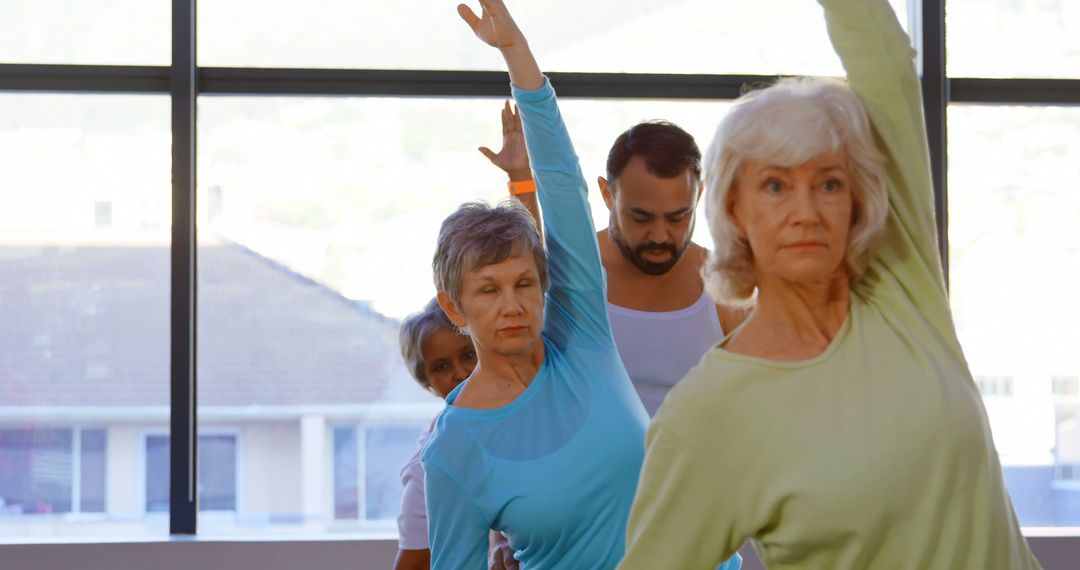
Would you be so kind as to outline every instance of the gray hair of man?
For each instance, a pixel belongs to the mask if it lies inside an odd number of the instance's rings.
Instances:
[[[770,86],[744,94],[721,122],[706,156],[706,215],[714,245],[701,272],[707,289],[718,302],[736,306],[751,305],[757,287],[753,254],[747,240],[739,235],[730,215],[734,197],[732,191],[742,165],[747,160],[787,167],[797,166],[823,154],[841,152],[846,156],[852,179],[853,213],[844,262],[851,286],[860,279],[884,237],[889,205],[885,180],[886,158],[876,145],[870,121],[862,102],[846,82],[836,78],[784,78]]]
[[[495,264],[513,256],[531,254],[534,258],[542,290],[546,292],[549,285],[548,267],[543,244],[535,222],[526,208],[518,200],[506,200],[494,206],[479,202],[466,202],[444,220],[441,226],[432,265],[434,281],[437,290],[445,294],[460,308],[462,280],[465,274],[483,266]]]
[[[423,345],[428,336],[435,331],[443,329],[458,332],[439,305],[436,298],[432,298],[423,309],[406,317],[401,323],[399,330],[399,345],[403,361],[414,378],[424,389],[433,390],[425,374],[426,365],[423,353]]]

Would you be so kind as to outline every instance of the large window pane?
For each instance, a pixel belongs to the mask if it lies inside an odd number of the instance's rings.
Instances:
[[[952,304],[960,339],[985,401],[1020,523],[1031,526],[1080,525],[1080,383],[1080,320],[1080,298],[1076,294],[1080,280],[1080,237],[1074,229],[1080,216],[1080,109],[952,106],[949,113],[949,225]]]
[[[147,96],[0,94],[0,196],[8,207],[0,208],[0,417],[0,462],[8,466],[0,475],[3,497],[0,536],[163,534],[168,526],[142,518],[138,432],[148,428],[167,429],[169,396],[169,109],[167,97]]]
[[[236,516],[199,529],[214,533],[321,532],[328,530],[392,529],[400,494],[398,473],[441,404],[415,384],[400,361],[397,337],[399,318],[421,307],[434,293],[429,264],[441,220],[462,202],[477,199],[495,201],[507,197],[506,178],[475,149],[501,145],[500,100],[341,98],[252,98],[203,96],[199,103],[200,304],[199,339],[200,416],[234,426],[244,435]],[[562,103],[590,184],[598,228],[606,226],[607,214],[593,182],[603,172],[607,150],[617,134],[643,119],[664,118],[685,126],[705,144],[726,107],[725,103],[567,100]]]
[[[165,0],[4,0],[0,4],[0,63],[99,64],[153,65],[170,65],[170,2]]]
[[[1044,0],[1028,1],[1006,0],[949,0],[947,4],[948,75],[960,77],[1019,78],[1067,78],[1080,79],[1080,3],[1076,0]]]
[[[542,65],[548,70],[563,71],[772,74],[777,73],[842,73],[827,39],[821,8],[815,3],[801,0],[777,0],[769,2],[716,2],[712,0],[681,0],[665,2],[650,0],[590,1],[552,0],[515,3],[512,7]],[[270,3],[259,0],[220,0],[199,5],[199,60],[201,65],[222,66],[502,70],[504,66],[497,52],[479,43],[454,11],[456,3],[425,0],[407,2],[358,2],[347,0],[310,0],[304,3]],[[907,22],[907,1],[893,0],[902,22]]]
[[[237,303],[257,303],[239,285],[272,287],[267,292],[282,296],[270,300],[275,316],[287,316],[289,296],[297,293],[275,273],[254,273],[272,261],[285,267],[272,267],[287,278],[313,278],[301,292],[339,294],[358,311],[369,307],[381,314],[399,318],[419,308],[434,293],[429,264],[440,221],[462,202],[478,199],[496,201],[506,197],[506,177],[475,149],[479,146],[500,145],[499,100],[204,97],[200,98],[200,234],[203,239],[203,309],[215,311],[216,287],[221,287],[224,316],[206,315],[222,326],[242,327],[242,331],[260,330],[256,314],[238,311]],[[704,150],[728,104],[721,102],[566,100],[561,104],[587,179],[597,228],[606,227],[608,216],[594,181],[603,174],[607,151],[617,134],[641,120],[667,119],[689,130]],[[244,360],[223,338],[220,346],[210,343],[201,354],[207,359],[219,357],[264,368],[285,357],[274,351]],[[303,377],[314,377],[322,362],[309,358]],[[279,342],[307,336],[286,327]],[[695,235],[700,241],[708,237],[703,218]],[[211,328],[207,320],[203,338],[221,327]]]

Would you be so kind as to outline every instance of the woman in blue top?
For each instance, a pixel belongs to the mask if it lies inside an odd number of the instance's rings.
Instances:
[[[586,197],[586,184],[549,84],[542,75],[524,39],[500,0],[482,0],[483,17],[460,5],[459,12],[480,39],[500,50],[507,62],[543,211],[548,257],[529,213],[515,202],[499,205],[465,204],[443,222],[433,263],[438,300],[453,323],[473,336],[478,362],[471,377],[448,395],[446,408],[437,421],[433,436],[423,453],[433,569],[485,569],[489,528],[506,534],[522,568],[613,569],[624,554],[626,525],[641,465],[647,416],[627,376],[613,342],[606,309],[605,281]]]

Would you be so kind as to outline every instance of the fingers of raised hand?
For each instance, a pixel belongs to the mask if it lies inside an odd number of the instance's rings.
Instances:
[[[502,0],[478,0],[484,10],[493,13],[503,13],[507,12],[505,4]]]
[[[480,17],[476,15],[470,7],[464,4],[459,4],[457,7],[457,11],[460,16],[471,28],[475,29],[480,21]]]
[[[504,137],[514,131],[514,122],[512,112],[508,101],[504,103],[504,107],[501,112],[502,133]]]
[[[487,147],[481,147],[478,149],[488,160],[497,165],[497,154]]]

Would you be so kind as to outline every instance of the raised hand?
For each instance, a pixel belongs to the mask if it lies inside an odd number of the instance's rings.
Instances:
[[[457,9],[460,16],[470,27],[478,38],[488,44],[499,49],[507,65],[511,81],[516,86],[525,90],[536,90],[544,85],[544,79],[524,37],[502,0],[480,0],[482,14],[478,17],[473,10],[464,4],[459,5]]]
[[[479,0],[483,11],[478,17],[469,6],[460,3],[457,8],[459,15],[470,27],[476,36],[487,44],[500,49],[506,49],[525,44],[525,38],[510,15],[502,0]]]
[[[515,105],[512,109],[510,102],[506,101],[501,113],[503,142],[500,150],[497,154],[487,147],[480,147],[479,151],[496,166],[508,174],[511,181],[517,181],[528,180],[532,178],[528,155],[525,144],[520,116]]]

